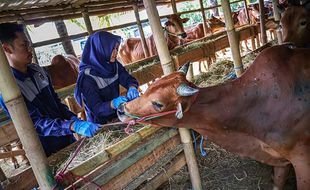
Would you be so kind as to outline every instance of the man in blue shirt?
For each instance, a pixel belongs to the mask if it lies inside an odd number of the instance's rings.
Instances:
[[[45,70],[36,64],[31,64],[32,58],[31,48],[29,46],[29,41],[24,33],[22,25],[11,23],[0,24],[0,39],[1,43],[18,85],[24,98],[28,110],[46,154],[48,156],[67,146],[75,141],[73,134],[75,132],[83,136],[90,137],[94,135],[98,129],[98,125],[90,122],[79,120],[74,113],[68,110],[67,106],[61,103],[51,84],[50,78]],[[0,94],[1,107],[6,110],[1,96]]]

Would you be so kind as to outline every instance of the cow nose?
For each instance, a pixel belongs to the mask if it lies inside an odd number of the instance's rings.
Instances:
[[[187,36],[187,34],[186,33],[182,33],[181,36],[182,38],[186,38]]]
[[[124,110],[125,110],[124,106],[125,108],[124,104],[124,103],[120,105],[117,110],[117,114],[124,115],[125,114]]]

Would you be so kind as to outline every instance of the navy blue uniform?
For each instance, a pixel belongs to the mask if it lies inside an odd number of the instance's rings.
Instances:
[[[35,128],[38,134],[43,147],[46,154],[48,156],[67,146],[75,141],[75,138],[73,137],[73,133],[70,129],[71,122],[73,122],[69,120],[77,115],[68,110],[68,107],[61,103],[51,84],[51,82],[45,70],[36,64],[29,64],[28,66],[27,75],[13,68],[12,69],[15,78],[24,98],[26,105]]]
[[[127,89],[132,86],[138,88],[138,81],[128,73],[122,65],[122,64],[117,61],[111,63],[110,58],[113,50],[116,44],[120,44],[121,40],[120,37],[107,32],[98,32],[88,37],[79,67],[79,74],[75,91],[75,98],[80,105],[84,104],[87,115],[87,120],[95,123],[104,124],[116,117],[117,119],[116,110],[112,108],[111,103],[112,100],[120,96],[119,84]]]

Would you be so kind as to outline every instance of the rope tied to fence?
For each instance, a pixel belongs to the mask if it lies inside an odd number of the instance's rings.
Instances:
[[[59,185],[60,184],[66,180],[70,180],[71,186],[73,190],[77,189],[76,188],[72,179],[75,178],[81,179],[86,182],[93,184],[96,188],[97,189],[101,189],[101,187],[93,181],[90,179],[84,176],[80,176],[76,175],[71,172],[66,172],[68,168],[71,163],[81,150],[82,146],[86,139],[87,138],[83,137],[80,143],[69,160],[65,165],[63,169],[62,169],[56,174],[54,178],[56,182],[56,184],[52,189],[52,190],[56,190]],[[111,126],[121,124],[127,124],[127,126],[125,129],[126,134],[131,133],[132,129],[130,127],[138,123],[143,123],[143,121],[146,121],[170,114],[176,113],[177,111],[178,110],[174,110],[170,111],[152,114],[145,116],[141,117],[133,115],[127,113],[126,115],[132,118],[131,120],[123,122],[108,123],[108,124],[101,125],[101,128],[108,127],[106,126]]]
[[[101,189],[100,186],[93,181],[88,178],[84,176],[75,175],[71,172],[67,172],[66,174],[66,171],[71,163],[81,150],[82,146],[86,139],[87,138],[83,137],[80,143],[67,163],[66,163],[64,168],[60,170],[61,171],[57,173],[54,178],[56,182],[56,184],[52,189],[52,190],[56,190],[59,185],[60,184],[66,180],[70,180],[71,185],[70,185],[72,188],[74,190],[76,189],[73,181],[72,180],[73,178],[77,178],[81,179],[86,182],[93,184],[95,187],[96,185],[96,189]]]

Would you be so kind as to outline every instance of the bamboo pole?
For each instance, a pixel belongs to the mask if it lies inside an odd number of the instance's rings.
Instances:
[[[139,10],[137,5],[135,3],[133,6],[133,11],[134,9],[135,17],[137,22],[138,30],[139,28],[139,33],[141,38],[142,46],[145,57],[145,58],[150,57],[150,55],[146,41],[145,36],[141,22],[139,14]]]
[[[157,48],[158,55],[159,55],[163,71],[165,75],[169,74],[175,71],[174,65],[171,58],[164,35],[162,27],[160,21],[159,17],[154,0],[146,1],[148,0],[143,0],[149,20],[151,28],[153,33],[155,44]]]
[[[176,1],[175,0],[171,0],[172,9],[174,14],[177,14],[178,11],[177,10]]]
[[[231,48],[234,65],[235,72],[238,78],[242,74],[244,69],[243,68],[240,52],[239,47],[239,42],[237,38],[233,23],[233,21],[231,15],[231,11],[229,3],[227,0],[221,0],[221,3],[224,15],[225,22],[226,28],[227,33],[229,42]]]
[[[7,59],[2,48],[0,48],[0,90],[2,94],[17,132],[31,165],[36,178],[41,189],[47,190],[51,189],[55,184],[54,178],[48,164],[44,151],[32,122],[20,91],[11,72]]]
[[[87,29],[88,34],[91,35],[93,32],[93,30],[91,22],[89,16],[88,11],[85,9],[82,13],[83,18]]]
[[[158,13],[156,7],[154,0],[143,0],[144,5],[149,19],[152,31],[154,36],[155,44],[157,48],[159,57],[160,59],[164,74],[166,75],[171,73],[175,70],[172,59],[169,52],[164,36]],[[181,140],[184,145],[184,152],[186,156],[187,163],[192,183],[193,189],[197,190],[201,190],[202,188],[197,162],[194,152],[190,134],[189,130],[184,128],[179,129]]]
[[[275,22],[279,22],[280,20],[280,16],[281,16],[279,12],[277,7],[278,3],[278,0],[272,0],[273,7],[274,17]],[[276,32],[278,43],[278,44],[282,44],[283,43],[283,39],[281,30],[279,27],[277,30],[276,28]]]
[[[265,23],[266,23],[265,20],[265,15],[264,4],[264,0],[259,0],[259,4],[260,16],[260,23],[261,37],[262,45],[266,44],[267,42],[267,37]]]
[[[203,20],[203,26],[204,32],[204,36],[207,36],[208,31],[207,30],[207,21],[205,13],[205,10],[203,4],[203,0],[199,0],[201,11],[202,16]]]

